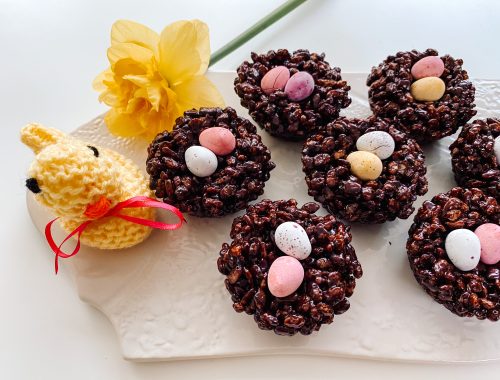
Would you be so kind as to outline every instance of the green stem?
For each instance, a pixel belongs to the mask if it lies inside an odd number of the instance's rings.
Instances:
[[[241,46],[249,40],[280,19],[305,2],[307,0],[288,0],[282,5],[263,18],[225,45],[216,51],[211,56],[209,66],[211,66]]]

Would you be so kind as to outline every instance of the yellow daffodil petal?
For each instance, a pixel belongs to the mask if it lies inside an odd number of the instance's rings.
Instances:
[[[126,109],[126,113],[131,114],[136,113],[140,113],[141,111],[145,111],[148,109],[148,105],[147,100],[141,97],[136,97],[138,98],[134,98],[130,99],[127,105]]]
[[[120,106],[121,102],[121,98],[111,91],[105,91],[100,94],[100,95],[98,99],[99,101],[104,103],[111,107],[116,107]]]
[[[111,41],[112,45],[120,43],[132,43],[148,49],[152,51],[156,56],[158,53],[158,45],[160,38],[158,34],[146,26],[129,20],[119,20],[113,24],[111,31]]]
[[[147,90],[144,88],[137,88],[134,93],[134,97],[137,98],[147,98]]]
[[[108,82],[113,81],[113,72],[109,69],[105,69],[107,70],[102,71],[94,80],[92,84],[93,88],[97,91],[103,91],[107,90],[107,86],[106,86],[105,82]]]
[[[180,110],[178,106],[178,96],[172,89],[168,88],[164,90],[167,96],[164,96],[161,103],[160,108],[167,116],[170,121],[167,123],[171,123],[166,125],[165,130],[172,130],[174,125],[175,119],[180,116],[181,116],[183,111]]]
[[[152,106],[155,111],[159,110],[162,94],[162,86],[157,83],[152,83],[147,86],[146,87],[147,93],[147,97]]]
[[[134,84],[140,87],[144,87],[148,85],[150,83],[150,79],[145,75],[124,75],[123,78],[124,79],[131,81]]]
[[[210,50],[208,32],[208,27],[203,22],[196,20],[191,21],[180,21],[172,23],[163,30],[160,36],[159,51],[160,62],[159,63],[159,70],[161,74],[169,83],[169,85],[176,85],[191,77],[205,72],[208,65]]]
[[[198,76],[190,79],[172,88],[172,89],[177,95],[177,102],[180,112],[183,112],[192,108],[209,107],[224,107],[224,102],[223,98],[213,83],[204,76]]]
[[[128,59],[140,63],[144,65],[151,65],[154,55],[152,51],[146,48],[137,45],[132,43],[117,43],[108,48],[107,55],[112,68],[119,60]]]
[[[195,76],[202,75],[207,71],[210,59],[211,50],[210,47],[209,32],[207,24],[199,20],[192,20],[195,26],[197,38],[196,47],[200,56],[201,65],[197,73],[195,73]]]
[[[139,123],[129,114],[116,112],[113,108],[105,115],[105,122],[110,132],[115,135],[123,137],[131,137],[136,136],[144,132]]]
[[[177,94],[171,89],[169,88],[164,88],[162,89],[166,92],[166,96],[163,99],[162,106],[168,113],[177,112],[177,107],[175,106],[178,100]]]
[[[115,81],[117,76],[120,79],[127,75],[147,75],[149,71],[148,67],[133,60],[128,58],[124,58],[116,62],[113,68],[113,71],[115,75]]]
[[[166,27],[160,35],[142,25],[129,21],[121,20],[113,25],[111,36],[112,42],[108,50],[109,68],[97,76],[93,83],[94,88],[100,92],[99,100],[112,107],[105,117],[106,124],[111,133],[124,137],[139,136],[152,139],[157,134],[166,130],[172,131],[176,118],[188,109],[224,105],[222,97],[213,84],[203,76],[208,66],[210,54],[208,26],[199,20],[176,22]]]

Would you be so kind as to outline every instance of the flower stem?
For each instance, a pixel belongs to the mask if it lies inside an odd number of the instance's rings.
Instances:
[[[277,21],[305,2],[307,0],[287,0],[286,2],[263,18],[239,35],[212,54],[210,58],[209,66],[211,66],[241,46],[252,38]]]

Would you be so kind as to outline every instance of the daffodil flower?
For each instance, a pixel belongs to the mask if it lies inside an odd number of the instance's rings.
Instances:
[[[105,122],[110,132],[117,136],[128,137],[141,135],[150,139],[160,132],[172,129],[176,118],[182,115],[184,111],[193,108],[223,106],[225,102],[216,88],[204,75],[207,69],[210,57],[209,33],[207,25],[199,20],[177,21],[167,26],[160,35],[143,25],[131,21],[119,20],[111,28],[111,46],[106,53],[111,66],[99,75],[93,82],[94,88],[100,92],[99,100],[111,107],[105,117]]]

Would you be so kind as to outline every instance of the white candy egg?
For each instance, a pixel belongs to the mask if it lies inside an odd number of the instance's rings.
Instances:
[[[307,234],[303,227],[294,222],[284,222],[277,227],[274,236],[276,245],[282,252],[299,260],[303,260],[309,256],[312,250],[311,243]]]
[[[188,168],[191,173],[198,177],[205,177],[209,176],[215,172],[218,164],[216,155],[213,152],[206,148],[201,146],[190,146],[185,152],[185,161]]]
[[[497,161],[497,163],[500,167],[500,135],[496,137],[494,141],[494,151]]]
[[[446,238],[445,245],[446,252],[449,258],[458,269],[464,271],[469,271],[473,269],[477,266],[480,259],[481,250],[481,246],[479,238],[473,231],[466,229],[458,229],[450,232]]]
[[[393,138],[389,133],[382,131],[373,131],[365,134],[359,137],[356,143],[356,146],[359,151],[365,151],[370,152],[378,156],[382,160],[387,158],[391,156],[394,151],[395,147],[395,143]]]

